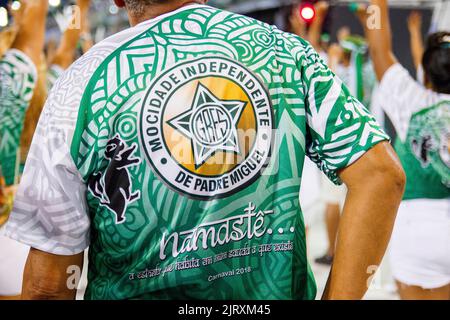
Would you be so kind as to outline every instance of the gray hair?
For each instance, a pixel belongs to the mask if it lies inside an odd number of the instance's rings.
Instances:
[[[168,3],[175,0],[125,0],[126,5],[128,10],[129,10],[134,14],[139,16],[140,15],[144,14],[146,6],[158,4],[161,4]]]

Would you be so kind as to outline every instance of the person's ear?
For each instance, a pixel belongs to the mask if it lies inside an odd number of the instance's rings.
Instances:
[[[126,7],[125,6],[125,1],[123,0],[114,0],[114,1],[117,6],[117,7],[122,8]]]

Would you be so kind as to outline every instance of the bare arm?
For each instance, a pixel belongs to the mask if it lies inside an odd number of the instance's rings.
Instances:
[[[289,17],[291,27],[291,31],[302,38],[307,40],[307,32],[306,23],[300,15],[298,8],[296,8],[292,10],[290,18]]]
[[[392,50],[392,38],[387,1],[388,0],[371,0],[371,6],[367,9],[364,7],[360,7],[357,13],[365,30],[367,40],[369,44],[369,49],[372,61],[373,61],[375,72],[379,81],[381,80],[388,69],[397,62]]]
[[[48,0],[33,0],[35,1],[26,0],[21,3],[26,7],[24,7],[20,21],[18,26],[19,30],[14,42],[11,47],[23,51],[37,66],[39,63],[40,55],[43,51],[45,35],[45,27],[48,8]]]
[[[77,4],[80,9],[80,25],[76,27],[69,26],[65,31],[62,37],[60,44],[52,61],[51,64],[55,64],[59,66],[64,69],[67,69],[73,62],[75,58],[75,51],[83,29],[83,24],[86,23],[87,17],[89,10],[90,0],[78,0]],[[74,15],[73,19],[76,19],[76,16]]]
[[[316,17],[311,24],[308,34],[308,39],[311,44],[315,50],[319,52],[322,50],[320,42],[322,31],[323,24],[327,14],[329,7],[328,3],[324,1],[320,1],[315,4],[316,13]]]
[[[94,45],[94,43],[91,32],[91,28],[90,23],[88,18],[88,14],[87,14],[83,17],[82,28],[82,32],[80,37],[81,39],[81,44],[83,53],[85,53],[91,49]]]
[[[83,263],[83,253],[71,256],[63,256],[46,253],[36,249],[31,248],[24,270],[22,296],[22,300],[71,300],[75,299],[76,293],[76,289],[69,289],[67,282],[70,276],[67,272],[69,267],[76,266],[81,270]]]
[[[368,152],[358,161],[341,172],[340,176],[348,188],[348,192],[338,235],[336,253],[325,293],[322,299],[361,299],[364,295],[368,288],[368,279],[373,275],[369,273],[369,266],[379,266],[390,238],[397,211],[403,195],[406,177],[400,163],[393,149],[388,143],[384,142],[377,145]]]
[[[410,14],[408,21],[408,27],[410,35],[410,41],[411,51],[415,68],[417,71],[421,64],[424,51],[424,47],[421,29],[422,25],[422,17],[420,13],[415,11]]]

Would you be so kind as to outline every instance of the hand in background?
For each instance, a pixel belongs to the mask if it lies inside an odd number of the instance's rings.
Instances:
[[[329,9],[329,3],[326,1],[318,1],[315,5],[315,7],[317,15],[322,16],[326,15]]]
[[[414,32],[419,32],[420,34],[422,27],[422,17],[421,13],[417,11],[412,11],[408,18],[408,28],[411,33]]]
[[[291,31],[295,34],[303,38],[306,38],[306,23],[302,17],[301,18],[300,13],[297,6],[292,11],[289,19],[291,27]]]
[[[367,6],[363,4],[357,4],[354,11],[355,14],[363,27],[364,28],[366,27],[368,16],[367,10]]]

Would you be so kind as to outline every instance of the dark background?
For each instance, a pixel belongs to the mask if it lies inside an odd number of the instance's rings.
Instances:
[[[391,23],[393,38],[394,52],[399,61],[415,76],[416,74],[414,67],[410,50],[409,37],[409,33],[407,27],[407,19],[412,9],[393,8],[390,12]],[[359,22],[353,13],[348,10],[347,6],[339,5],[331,8],[324,26],[324,32],[329,33],[331,37],[331,42],[335,42],[337,30],[344,26],[348,26],[353,34],[363,35],[363,29]],[[275,10],[265,10],[246,14],[248,15],[271,24],[274,24],[283,29],[287,29],[288,16],[293,6],[285,6]],[[430,8],[419,9],[423,17],[423,36],[426,37],[427,33],[431,26],[432,12]]]

